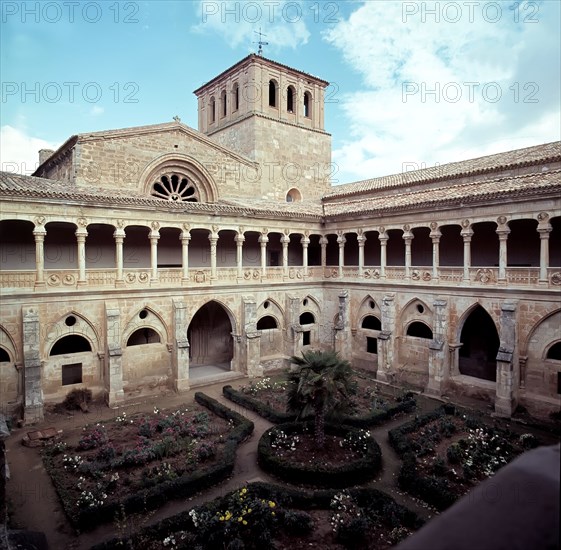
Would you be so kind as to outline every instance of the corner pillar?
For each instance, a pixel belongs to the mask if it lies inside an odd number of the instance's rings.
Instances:
[[[40,327],[38,311],[33,306],[24,306],[22,311],[23,317],[23,348],[24,370],[23,381],[24,379],[24,424],[30,424],[42,421],[44,417],[42,382],[42,366],[40,358]]]

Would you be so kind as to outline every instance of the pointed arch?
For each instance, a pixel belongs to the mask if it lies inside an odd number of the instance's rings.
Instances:
[[[127,322],[123,331],[122,342],[122,347],[127,347],[127,343],[131,337],[131,335],[139,329],[147,328],[153,330],[158,334],[160,341],[164,343],[170,341],[170,334],[169,329],[163,317],[152,304],[145,304],[137,309]]]
[[[19,359],[18,349],[13,338],[6,328],[2,325],[0,325],[0,347],[6,350],[12,362],[17,362]]]
[[[47,356],[51,356],[51,351],[56,341],[62,337],[68,335],[79,335],[85,338],[89,343],[92,351],[96,352],[101,349],[100,341],[100,327],[97,326],[84,315],[75,310],[70,310],[58,318],[56,322],[47,325],[45,331],[47,335],[44,342],[44,349]]]

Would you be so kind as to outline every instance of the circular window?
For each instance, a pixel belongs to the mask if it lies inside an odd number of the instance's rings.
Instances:
[[[148,315],[148,311],[145,309],[144,309],[139,312],[139,318],[141,319],[145,319]]]
[[[263,306],[266,310],[268,308],[270,304],[269,301],[265,301],[263,305]]]
[[[75,325],[77,321],[76,317],[72,315],[69,315],[65,320],[65,324],[70,327]]]
[[[308,304],[308,300],[309,299],[305,298],[302,303],[303,303],[303,306],[307,306]]]
[[[152,196],[174,202],[180,202],[184,201],[191,202],[199,202],[199,195],[195,186],[186,176],[177,174],[163,175],[153,184],[151,194]]]
[[[369,306],[371,309],[375,309],[376,304],[374,304],[376,303],[372,300],[369,301]]]
[[[417,311],[422,314],[425,310],[423,305],[419,304],[416,307]]]

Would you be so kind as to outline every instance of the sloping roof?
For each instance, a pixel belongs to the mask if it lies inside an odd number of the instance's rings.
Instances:
[[[561,141],[549,143],[477,158],[411,171],[345,184],[336,187],[322,198],[326,201],[371,192],[414,185],[494,172],[511,168],[561,160]]]

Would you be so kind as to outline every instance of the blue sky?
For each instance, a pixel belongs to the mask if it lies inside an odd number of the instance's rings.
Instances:
[[[56,148],[73,134],[171,121],[176,114],[189,126],[197,127],[196,99],[192,91],[256,49],[257,29],[266,34],[265,56],[332,82],[327,91],[326,128],[333,136],[333,162],[337,165],[336,184],[439,164],[560,139],[560,4],[559,0],[506,2],[309,1],[270,0],[238,1],[24,1],[1,2],[1,123],[0,160],[3,170],[30,173],[35,169],[38,148]]]

